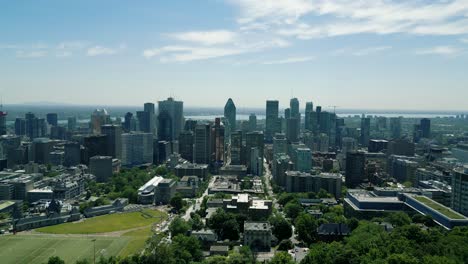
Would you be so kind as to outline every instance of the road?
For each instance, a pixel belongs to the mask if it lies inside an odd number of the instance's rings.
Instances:
[[[191,216],[190,218],[191,213],[196,211],[200,210],[204,197],[206,197],[208,194],[209,189],[211,188],[214,183],[215,179],[215,177],[213,176],[209,183],[207,188],[200,198],[198,198],[195,200],[195,204],[192,204],[186,211],[186,212],[182,218],[186,221],[190,220]]]
[[[264,160],[265,183],[267,188],[268,196],[270,196],[274,207],[285,219],[286,217],[279,204],[278,203],[276,196],[273,192],[273,189],[271,184],[272,178],[272,174],[266,161],[266,159],[264,159]],[[307,253],[308,249],[305,249],[295,246],[295,248],[289,252],[292,256],[296,262],[300,262],[305,256]],[[301,242],[297,239],[296,231],[294,226],[292,222],[291,224],[293,236],[290,238],[291,242],[295,245],[297,245]]]

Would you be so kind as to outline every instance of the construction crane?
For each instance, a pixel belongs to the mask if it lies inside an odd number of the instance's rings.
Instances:
[[[335,109],[334,110],[334,114],[336,114],[336,108],[339,108],[339,106],[333,105],[328,107]]]

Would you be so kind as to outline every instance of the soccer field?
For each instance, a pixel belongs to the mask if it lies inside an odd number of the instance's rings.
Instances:
[[[63,259],[67,263],[74,263],[78,260],[87,259],[92,263],[94,252],[94,242],[96,249],[96,260],[101,256],[107,257],[119,255],[122,250],[126,247],[131,240],[131,237],[118,237],[114,238],[110,237],[68,237],[33,235],[28,236],[18,235],[15,236],[12,235],[0,237],[0,263],[5,264],[32,263],[46,263],[50,256],[58,256]],[[95,243],[92,239],[96,239]]]

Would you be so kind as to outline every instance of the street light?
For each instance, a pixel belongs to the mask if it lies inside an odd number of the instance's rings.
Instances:
[[[94,245],[93,250],[94,258],[93,263],[95,264],[96,262],[96,249],[95,245],[96,243],[96,239],[92,239],[92,242],[95,242],[93,243]]]

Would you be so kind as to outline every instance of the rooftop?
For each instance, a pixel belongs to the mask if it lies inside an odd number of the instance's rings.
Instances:
[[[451,219],[467,219],[464,216],[456,212],[451,209],[440,204],[424,196],[412,196],[413,198],[436,211]]]
[[[270,224],[267,222],[247,222],[247,220],[244,224],[244,230],[255,230],[253,231],[262,230],[270,230]]]

